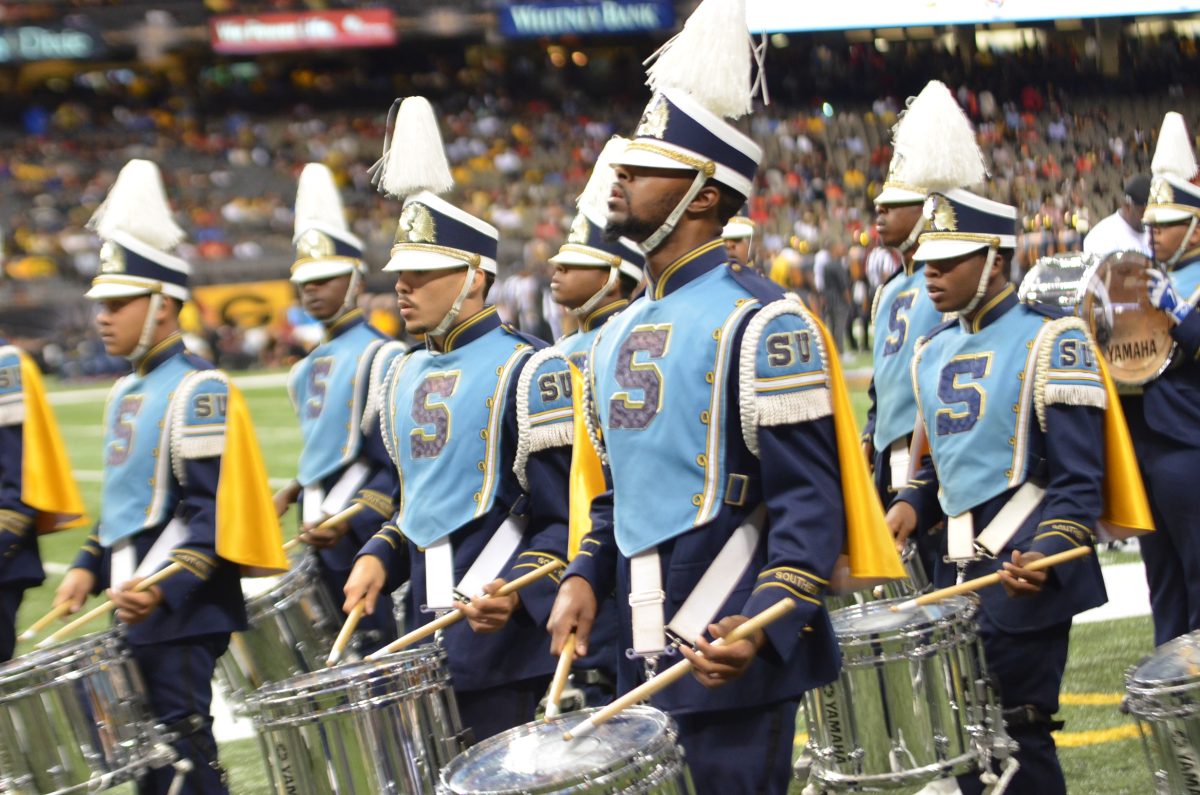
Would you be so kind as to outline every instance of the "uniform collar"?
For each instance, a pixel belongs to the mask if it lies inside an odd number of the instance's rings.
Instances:
[[[615,314],[628,305],[628,301],[624,299],[620,299],[609,304],[599,307],[583,318],[580,324],[580,330],[583,332],[589,332],[601,326],[611,318]]]
[[[711,270],[724,264],[726,260],[723,240],[717,238],[689,252],[667,266],[658,280],[652,280],[647,290],[648,296],[655,300],[663,298]]]
[[[963,329],[969,333],[977,333],[993,323],[1019,303],[1015,289],[1011,283],[1006,285],[1002,291],[985,303],[971,321],[962,323]]]
[[[1180,270],[1188,266],[1200,261],[1200,247],[1185,252],[1175,264],[1170,269],[1172,272]]]
[[[338,337],[357,325],[365,322],[365,316],[362,309],[357,307],[341,315],[341,316],[331,323],[325,326],[325,342],[328,342]]]
[[[460,349],[473,341],[502,326],[500,319],[495,306],[488,306],[455,326],[445,337],[442,353],[447,353]],[[433,351],[432,340],[427,340],[427,346]]]
[[[185,346],[180,332],[175,332],[152,347],[147,352],[136,364],[135,371],[138,376],[145,376],[169,359],[185,350]]]

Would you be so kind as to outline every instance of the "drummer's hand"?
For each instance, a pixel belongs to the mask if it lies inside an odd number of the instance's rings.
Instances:
[[[359,602],[365,602],[365,614],[369,615],[373,614],[378,596],[386,584],[387,573],[381,560],[373,555],[363,555],[357,559],[344,587],[345,598],[343,610],[348,615]]]
[[[1167,275],[1158,269],[1150,269],[1148,273],[1148,292],[1150,302],[1159,309],[1169,315],[1176,324],[1182,322],[1192,310],[1192,306],[1177,293]]]
[[[895,541],[898,550],[903,550],[906,540],[917,528],[917,515],[914,508],[908,503],[898,500],[893,502],[886,515],[886,521],[889,529]]]
[[[759,629],[749,638],[727,645],[714,645],[702,638],[697,641],[696,650],[681,645],[680,651],[693,665],[693,676],[706,688],[715,688],[742,676],[747,670],[766,640],[765,633]],[[745,616],[736,615],[724,618],[719,623],[708,625],[709,634],[716,638],[724,637],[735,628],[749,619]]]
[[[282,517],[288,510],[293,502],[297,499],[298,493],[298,484],[293,483],[282,488],[273,495],[273,500],[274,508],[278,516]]]
[[[95,587],[96,583],[95,575],[90,571],[84,568],[71,568],[67,573],[56,590],[53,602],[54,608],[65,602],[70,603],[69,615],[78,612]]]
[[[329,549],[336,545],[349,530],[349,523],[344,521],[328,527],[322,527],[322,522],[312,522],[302,525],[299,537],[302,542],[319,549]]]
[[[458,605],[474,632],[484,634],[498,631],[504,627],[520,604],[518,595],[514,593],[507,596],[497,596],[493,595],[507,582],[503,579],[499,578],[483,586],[484,595],[474,597],[470,602]]]
[[[140,592],[133,590],[143,578],[135,578],[108,590],[108,596],[117,606],[116,614],[118,619],[127,624],[137,624],[149,617],[163,601],[163,595],[161,589],[155,586]]]
[[[1002,584],[1010,597],[1017,597],[1034,596],[1041,592],[1050,573],[1044,570],[1033,571],[1023,568],[1034,561],[1043,557],[1043,553],[1031,551],[1023,553],[1014,549],[1012,556],[1012,562],[1005,562],[998,573]]]
[[[566,639],[571,632],[575,632],[575,655],[580,658],[588,653],[588,642],[597,612],[597,599],[590,583],[581,576],[571,576],[564,580],[559,587],[547,625],[552,637],[550,651],[552,655],[557,656],[561,654]]]

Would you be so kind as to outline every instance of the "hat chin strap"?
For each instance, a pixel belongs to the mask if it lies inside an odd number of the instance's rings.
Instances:
[[[355,308],[357,300],[356,290],[362,279],[361,271],[357,266],[350,272],[350,277],[342,304],[336,313],[331,317],[323,322],[323,325],[327,327],[335,324],[349,312]]]
[[[469,263],[462,287],[450,308],[436,327],[425,334],[427,339],[444,335],[453,325],[460,314],[462,306],[470,291],[474,276],[479,266]]]
[[[1188,245],[1192,236],[1196,229],[1200,216],[1193,215],[1189,224],[1188,230],[1183,237],[1177,249],[1171,257],[1162,264],[1168,269],[1174,266],[1188,249]]]
[[[697,170],[695,180],[674,209],[663,222],[658,229],[639,245],[640,250],[647,255],[659,247],[673,231],[689,205],[703,187],[708,178],[705,170]]]
[[[990,246],[975,294],[967,306],[957,312],[959,317],[965,320],[967,316],[977,308],[985,294],[991,270],[993,266],[998,249],[994,246]]]
[[[137,344],[133,351],[125,357],[135,364],[147,353],[151,346],[151,342],[155,328],[157,327],[156,316],[162,305],[162,296],[161,292],[150,293],[150,299],[147,312]]]
[[[906,239],[897,247],[901,254],[906,254],[913,249],[916,244],[921,233],[925,231],[927,222],[924,216],[921,216],[915,224]]]
[[[608,278],[604,286],[579,307],[572,309],[568,309],[568,312],[575,317],[580,319],[584,318],[593,311],[603,298],[606,297],[617,281],[619,276],[619,265],[610,266]]]

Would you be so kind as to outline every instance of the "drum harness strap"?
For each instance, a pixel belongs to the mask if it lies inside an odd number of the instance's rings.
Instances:
[[[370,474],[370,467],[364,461],[356,461],[348,466],[335,484],[326,495],[319,483],[306,486],[303,491],[302,518],[305,523],[314,523],[319,522],[344,510],[365,482]]]
[[[906,435],[892,443],[889,449],[890,486],[893,490],[898,492],[908,484],[908,476],[910,465],[909,441]]]
[[[492,535],[456,586],[454,579],[454,550],[449,535],[425,547],[426,589],[426,600],[421,610],[437,612],[452,610],[457,602],[468,601],[474,596],[482,593],[482,587],[496,578],[520,546],[528,520],[528,499],[523,493],[500,526]]]
[[[947,562],[964,563],[984,557],[995,557],[999,554],[1041,503],[1046,489],[1027,479],[1012,495],[983,531],[976,535],[974,531],[974,520],[971,510],[947,518]]]
[[[758,506],[734,531],[667,625],[664,616],[665,593],[663,589],[661,562],[657,546],[636,554],[630,560],[630,593],[628,598],[631,609],[633,646],[625,652],[628,659],[643,658],[647,680],[654,677],[661,654],[675,655],[680,644],[694,645],[732,593],[751,561],[758,544],[766,517],[766,504]]]

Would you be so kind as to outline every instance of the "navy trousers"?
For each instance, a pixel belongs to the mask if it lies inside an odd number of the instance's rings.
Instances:
[[[1048,719],[1059,709],[1059,693],[1067,659],[1070,621],[1041,631],[1020,634],[1000,632],[982,610],[977,617],[990,675],[999,685],[1000,704],[1007,710],[1031,706]],[[1066,787],[1049,724],[1043,721],[1007,721],[1009,734],[1020,745],[1016,757],[1021,766],[1007,791],[1024,795],[1066,795]],[[979,795],[984,790],[977,774],[957,778],[962,795]]]
[[[171,744],[178,753],[192,762],[193,767],[186,779],[180,795],[225,795],[229,792],[217,760],[217,747],[212,732],[211,704],[212,692],[211,684],[217,659],[225,652],[229,642],[228,633],[183,639],[159,644],[131,646],[131,652],[142,673],[152,714],[179,738]],[[148,773],[137,782],[137,795],[166,795],[174,775],[174,769],[168,766]]]
[[[551,677],[547,676],[515,682],[488,689],[468,691],[456,691],[455,695],[464,729],[471,731],[474,741],[478,742],[517,726],[533,721],[539,703],[549,686]]]
[[[1200,526],[1196,523],[1200,512],[1200,489],[1196,488],[1195,473],[1200,470],[1200,450],[1181,445],[1150,430],[1145,422],[1139,399],[1126,398],[1127,418],[1153,514],[1156,531],[1139,537],[1139,544],[1145,566],[1150,593],[1155,645],[1160,645],[1174,638],[1200,628]]]
[[[24,594],[25,585],[17,587],[0,587],[0,662],[5,662],[12,659],[16,641],[16,622],[17,612]]]
[[[680,738],[698,795],[786,795],[793,775],[792,758],[798,702],[794,700],[752,709],[673,715],[679,727]]]

